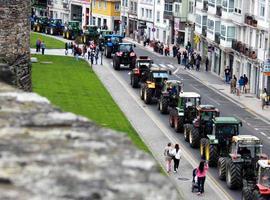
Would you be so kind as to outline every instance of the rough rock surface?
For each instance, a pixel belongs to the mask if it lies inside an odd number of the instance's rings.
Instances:
[[[111,130],[100,128],[85,118],[77,116],[71,113],[64,113],[50,105],[48,100],[35,94],[22,92],[0,82],[0,195],[0,199],[33,200],[69,200],[73,199],[80,200],[127,200],[131,199],[138,200],[155,200],[178,199],[178,194],[173,186],[166,177],[161,174],[156,163],[149,155],[138,150],[133,146],[128,138]]]
[[[29,91],[31,90],[31,77],[30,54],[30,24],[31,0],[0,0],[0,78],[6,82],[10,84],[14,85],[19,88]]]

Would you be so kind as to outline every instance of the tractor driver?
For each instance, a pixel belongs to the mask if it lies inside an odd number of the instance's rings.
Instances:
[[[239,151],[238,152],[241,156],[245,156],[246,157],[251,156],[251,154],[250,150],[246,147],[241,147]]]
[[[193,103],[192,103],[190,98],[187,99],[186,108],[194,106],[193,105]]]

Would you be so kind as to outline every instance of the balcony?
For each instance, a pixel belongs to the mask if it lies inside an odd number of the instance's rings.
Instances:
[[[215,41],[214,39],[215,43],[220,44],[220,33],[215,33]]]
[[[203,1],[203,6],[202,10],[206,12],[208,11],[208,1]]]
[[[232,49],[233,49],[243,55],[251,59],[257,59],[257,50],[241,42],[242,41],[233,40],[232,43]]]
[[[221,17],[222,15],[222,7],[221,6],[217,6],[216,9],[216,16]]]
[[[69,6],[67,2],[63,2],[63,8],[65,9],[69,9]]]
[[[171,0],[165,0],[164,11],[163,16],[164,14],[164,19],[174,20],[173,19],[173,1]]]
[[[245,22],[244,20],[245,24],[255,27],[257,27],[257,21],[252,15],[248,14],[246,14],[245,17]]]

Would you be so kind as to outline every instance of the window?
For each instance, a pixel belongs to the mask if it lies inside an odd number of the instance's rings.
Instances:
[[[215,7],[215,0],[208,0],[208,6]]]
[[[128,0],[125,0],[125,7],[128,7]]]
[[[165,3],[165,6],[164,11],[171,12],[173,11],[173,7],[172,3]]]
[[[101,9],[102,4],[101,0],[99,0],[98,4],[98,8]]]
[[[180,13],[180,5],[179,4],[175,4],[175,13]]]
[[[158,41],[159,39],[159,29],[156,29],[156,35]]]
[[[103,26],[106,26],[107,24],[107,19],[103,19]]]
[[[96,25],[96,17],[93,17],[92,19],[93,21],[93,25]]]
[[[223,0],[222,3],[222,10],[226,12],[233,12],[234,10],[234,0]]]
[[[97,6],[96,5],[96,0],[93,0],[93,7]]]
[[[195,21],[198,26],[201,27],[201,23],[203,23],[201,21],[202,17],[201,16],[197,14],[196,17]]]
[[[141,16],[144,17],[144,8],[141,8]]]
[[[232,41],[230,40],[235,39],[235,27],[227,27],[227,41]]]
[[[132,0],[130,3],[130,10],[133,11],[134,7],[134,2]]]
[[[152,18],[152,10],[149,10],[149,18]]]
[[[137,2],[134,2],[134,12],[137,13]]]
[[[116,10],[114,11],[120,11],[120,4],[119,3],[115,3],[114,9]]]
[[[107,9],[107,1],[104,1],[104,9]]]
[[[149,16],[149,11],[150,10],[146,9],[146,18],[150,17]]]
[[[214,21],[209,19],[207,21],[207,30],[212,33],[213,33],[214,29]]]
[[[221,25],[221,36],[220,34],[221,39],[225,40],[226,36],[226,26],[222,25]]]
[[[160,22],[160,11],[157,11],[157,22]]]
[[[259,5],[259,16],[261,17],[265,17],[265,0],[260,0]]]
[[[235,0],[235,7],[234,12],[238,14],[241,14],[242,4],[242,0]]]
[[[189,2],[188,11],[189,13],[193,13],[194,2],[190,1]]]

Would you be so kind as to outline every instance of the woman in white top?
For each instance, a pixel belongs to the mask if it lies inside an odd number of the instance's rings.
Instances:
[[[172,158],[173,157],[172,155],[172,151],[173,149],[171,143],[168,143],[164,150],[164,154],[166,163],[166,169],[168,174],[171,170],[171,166]]]
[[[175,147],[172,151],[173,158],[174,162],[174,172],[176,173],[178,170],[179,164],[181,157],[181,151],[178,144],[175,144]]]

